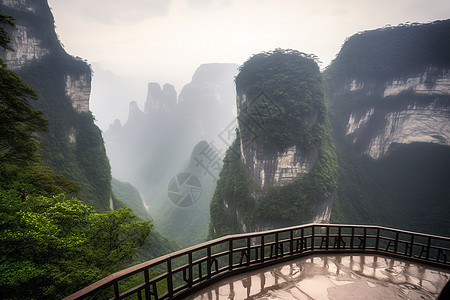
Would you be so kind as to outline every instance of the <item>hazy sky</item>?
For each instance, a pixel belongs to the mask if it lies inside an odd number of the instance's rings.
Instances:
[[[217,62],[229,62],[241,64],[252,54],[277,48],[290,48],[317,55],[322,62],[321,68],[326,67],[338,52],[345,39],[359,31],[382,27],[387,24],[396,25],[407,22],[425,22],[450,18],[450,1],[440,0],[288,0],[84,0],[49,0],[55,19],[57,32],[68,53],[78,56],[134,83],[140,99],[125,99],[127,103],[133,100],[143,103],[146,91],[146,83],[152,81],[174,84],[178,92],[191,78],[196,68],[202,63]]]

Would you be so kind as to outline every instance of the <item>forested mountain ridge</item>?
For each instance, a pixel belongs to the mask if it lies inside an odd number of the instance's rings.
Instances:
[[[44,163],[59,173],[76,182],[80,185],[80,197],[88,204],[102,210],[108,210],[112,208],[113,197],[111,190],[111,178],[110,167],[104,146],[101,132],[94,123],[94,118],[89,109],[89,100],[91,84],[91,70],[89,65],[80,58],[76,58],[66,53],[58,39],[54,29],[54,20],[46,0],[4,1],[0,4],[1,13],[14,17],[16,26],[7,29],[11,40],[10,46],[12,50],[0,50],[0,56],[8,66],[12,70],[27,84],[35,90],[40,101],[31,104],[44,112],[44,117],[49,120],[49,132],[41,134],[42,159]]]
[[[449,235],[450,187],[450,77],[450,19],[424,24],[406,24],[358,33],[348,39],[335,59],[324,72],[327,81],[329,109],[333,127],[333,135],[338,149],[339,167],[339,182],[337,196],[333,205],[332,222],[368,223]]]

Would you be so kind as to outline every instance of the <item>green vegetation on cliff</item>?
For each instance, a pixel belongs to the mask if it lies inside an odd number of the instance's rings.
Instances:
[[[54,78],[58,84],[62,71],[54,73],[55,77],[45,73],[33,82],[48,81],[41,93],[37,93],[9,70],[0,58],[0,128],[0,147],[0,290],[2,299],[60,299],[134,262],[158,256],[177,247],[158,234],[153,232],[151,221],[142,221],[128,208],[100,213],[84,203],[95,203],[97,207],[104,208],[95,196],[99,193],[110,195],[109,188],[101,189],[109,185],[109,165],[106,158],[100,132],[93,122],[91,113],[76,113],[65,98],[51,92],[55,90],[61,92],[61,86],[51,84],[48,78]],[[78,183],[67,179],[42,163],[41,156],[51,165],[51,155],[56,155],[55,162],[62,169],[63,159],[75,159],[67,164],[66,172],[76,172],[74,178],[84,178],[81,192]],[[47,122],[42,116],[42,111],[32,108],[32,100],[43,102],[42,96],[47,96],[42,106],[47,108],[46,116],[56,117],[56,121]],[[65,130],[70,126],[78,130],[77,145],[69,144]],[[6,48],[8,40],[0,29],[0,46]],[[82,189],[97,184],[101,185],[99,189]],[[8,18],[0,14],[0,25]],[[28,70],[39,73],[39,69],[31,66]],[[79,193],[84,193],[83,201],[76,198]],[[41,139],[49,123],[50,131]],[[68,109],[61,111],[57,109],[62,107]],[[71,171],[70,166],[79,168]],[[42,148],[41,141],[47,142]],[[54,106],[51,110],[47,105]]]
[[[239,114],[239,130],[236,140],[227,152],[224,164],[210,208],[211,217],[210,230],[210,238],[232,233],[265,228],[269,228],[299,224],[312,221],[316,207],[325,199],[332,196],[337,184],[337,163],[334,146],[331,139],[326,112],[325,94],[321,75],[314,56],[291,50],[276,49],[270,52],[265,52],[255,55],[242,65],[236,80]],[[245,144],[255,142],[264,150],[281,152],[294,145],[301,151],[317,151],[318,158],[310,172],[294,179],[291,183],[281,186],[259,188],[242,160],[241,141]]]
[[[264,52],[254,55],[240,67],[240,71],[236,78],[236,88],[238,96],[246,98],[246,102],[242,104],[241,111],[238,117],[241,127],[241,137],[245,140],[250,139],[254,136],[265,145],[277,149],[285,149],[294,145],[298,145],[305,149],[310,149],[317,146],[322,139],[325,133],[324,123],[326,118],[325,97],[322,80],[322,76],[314,56],[305,54],[294,50],[286,50],[278,49],[270,52]],[[261,126],[251,126],[255,123]]]
[[[432,66],[444,68],[450,67],[450,38],[450,19],[426,24],[409,23],[398,26],[389,26],[379,29],[357,33],[346,40],[337,56],[327,68],[325,74],[333,88],[338,88],[338,85],[349,79],[357,79],[362,82],[376,79],[388,80],[394,77],[402,77],[423,72],[425,68]]]
[[[40,134],[42,150],[40,153],[43,163],[69,179],[77,182],[80,187],[79,197],[87,204],[91,205],[100,210],[108,210],[111,196],[111,182],[110,167],[100,130],[94,123],[94,116],[89,112],[79,112],[72,107],[71,99],[66,93],[66,79],[68,75],[75,79],[84,76],[89,87],[91,76],[91,70],[89,65],[81,59],[70,56],[62,47],[56,35],[54,28],[54,20],[47,3],[43,2],[36,4],[36,14],[26,9],[16,9],[1,4],[2,13],[13,16],[16,23],[26,29],[29,38],[35,38],[41,42],[39,46],[50,52],[41,58],[27,61],[15,72],[20,79],[34,90],[35,95],[28,95],[32,98],[37,96],[40,100],[28,103],[32,108],[41,110],[48,121],[48,132]],[[8,21],[1,23],[5,36],[10,30]],[[10,87],[2,86],[6,89]]]
[[[339,183],[333,206],[331,223],[374,224],[448,236],[450,215],[449,203],[450,195],[449,185],[450,179],[450,146],[431,143],[413,143],[397,144],[394,131],[406,124],[421,124],[422,128],[417,129],[407,128],[411,133],[411,141],[416,136],[422,134],[430,138],[445,140],[445,131],[438,133],[433,128],[433,116],[442,114],[450,105],[450,98],[447,92],[434,89],[437,79],[448,78],[447,72],[450,67],[450,19],[424,24],[407,24],[362,32],[351,37],[345,42],[336,58],[324,72],[327,82],[331,121],[333,125],[333,136],[337,146],[339,169]],[[384,90],[393,79],[404,80],[404,87],[408,88],[406,80],[422,76],[426,88],[434,93],[420,93],[411,88],[396,95],[384,97]],[[382,157],[374,159],[365,153],[371,143],[381,143],[379,136],[387,128],[386,123],[393,121],[397,125],[390,134],[393,142]],[[356,133],[347,134],[350,116],[361,116],[370,110],[371,116],[359,125],[365,129]],[[352,80],[365,85],[361,89],[350,90],[349,85]],[[401,119],[394,117],[412,109],[413,113]],[[418,119],[413,119],[416,113],[424,114]]]

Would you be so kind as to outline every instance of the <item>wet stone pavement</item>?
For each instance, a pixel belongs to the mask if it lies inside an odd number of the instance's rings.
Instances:
[[[215,299],[219,300],[226,299],[309,299],[421,299],[435,299],[450,278],[450,271],[418,263],[377,255],[318,255],[302,258],[227,278],[200,291],[188,298],[198,300]]]

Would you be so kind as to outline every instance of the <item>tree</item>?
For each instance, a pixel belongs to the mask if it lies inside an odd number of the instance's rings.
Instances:
[[[12,191],[4,191],[0,189],[0,289],[4,298],[11,299],[59,299],[121,268],[145,242],[152,228],[151,221],[142,221],[137,219],[137,215],[132,213],[131,209],[123,208],[116,211],[97,213],[89,206],[85,205],[78,199],[66,200],[64,194],[47,197],[41,196],[31,197],[25,202]]]
[[[37,132],[46,131],[48,123],[42,116],[42,111],[34,109],[30,106],[30,101],[37,100],[37,96],[34,90],[22,82],[19,77],[9,70],[4,62],[0,58],[0,164],[6,163],[27,164],[38,161],[37,151],[39,148],[39,138]],[[6,24],[12,26],[13,24],[12,18],[0,14],[0,46],[5,49],[9,50],[9,38],[4,28]]]

